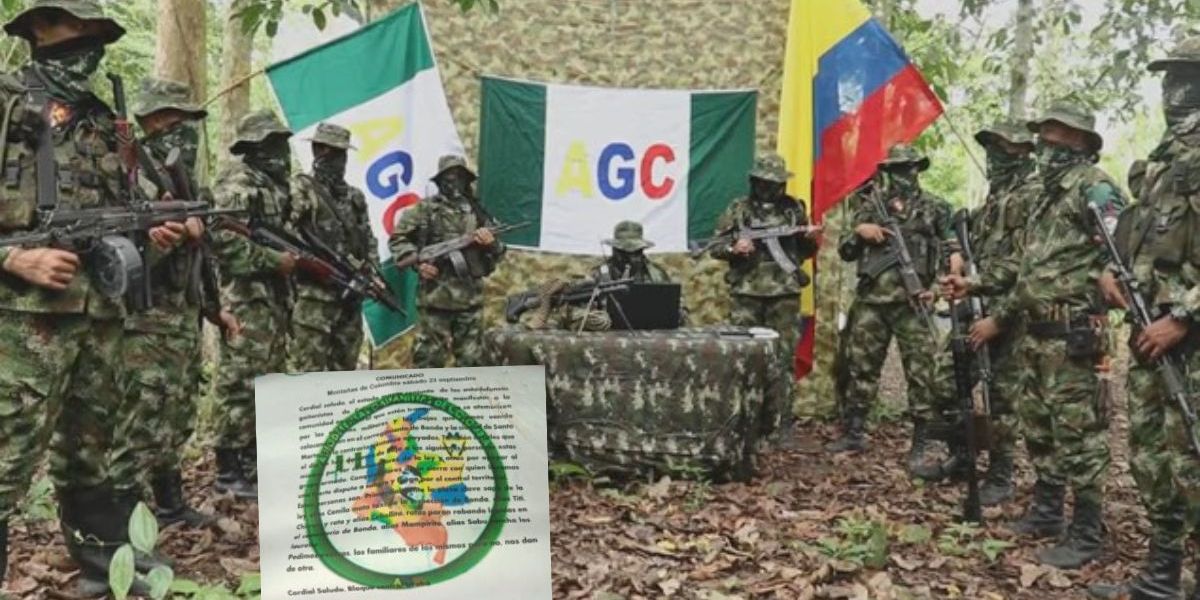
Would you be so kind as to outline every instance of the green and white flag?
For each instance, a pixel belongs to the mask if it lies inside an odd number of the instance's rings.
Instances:
[[[411,328],[415,321],[417,280],[411,269],[401,274],[388,259],[387,241],[401,212],[423,197],[440,155],[464,153],[450,112],[420,6],[416,2],[370,24],[268,67],[267,74],[288,125],[298,134],[293,139],[294,154],[306,170],[311,164],[311,145],[305,140],[323,120],[349,128],[356,150],[350,151],[346,181],[364,191],[388,282],[407,308],[407,317],[368,301],[363,312],[374,344],[381,346]],[[321,41],[307,31],[282,31],[279,38]]]
[[[693,91],[618,89],[535,83],[488,77],[483,79],[480,145],[480,194],[485,205],[501,222],[533,221],[535,225],[505,238],[511,244],[548,251],[577,254],[601,254],[601,241],[611,237],[614,225],[623,220],[641,221],[657,252],[685,252],[689,241],[710,236],[717,218],[733,198],[745,193],[755,147],[756,91]]]

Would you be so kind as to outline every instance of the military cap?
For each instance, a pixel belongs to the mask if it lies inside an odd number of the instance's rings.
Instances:
[[[604,240],[603,243],[621,251],[630,252],[635,252],[651,248],[654,244],[644,239],[643,234],[643,226],[638,222],[626,220],[620,222],[615,226],[614,231],[613,238]]]
[[[32,28],[32,17],[39,12],[56,10],[64,12],[81,20],[98,23],[102,26],[102,32],[99,36],[102,43],[106,45],[115,42],[127,32],[116,21],[106,16],[100,3],[96,0],[32,0],[27,9],[18,14],[4,26],[4,30],[10,35],[22,38],[32,44],[36,43]]]
[[[344,150],[358,150],[355,146],[351,144],[351,132],[347,129],[331,123],[323,122],[318,124],[316,131],[310,138],[305,139],[315,144],[320,144]]]
[[[230,147],[230,152],[235,155],[245,153],[247,145],[260,144],[272,136],[281,135],[290,138],[292,134],[291,130],[282,124],[272,111],[264,109],[250,113],[240,120],[236,129],[235,141]]]
[[[1189,64],[1196,65],[1200,65],[1200,36],[1194,35],[1189,35],[1182,40],[1175,48],[1171,50],[1165,58],[1153,61],[1148,65],[1148,70],[1153,72],[1162,71],[1174,65]]]
[[[915,165],[919,171],[924,171],[928,169],[930,165],[930,160],[909,144],[897,144],[889,150],[887,157],[880,162],[878,166],[883,167],[907,165]]]
[[[1043,116],[1027,123],[1027,129],[1035,133],[1039,132],[1042,126],[1048,123],[1057,123],[1082,132],[1086,134],[1090,141],[1094,152],[1099,152],[1103,147],[1103,138],[1095,129],[1095,117],[1090,111],[1072,103],[1059,101],[1055,103]]]
[[[785,162],[783,158],[777,154],[772,153],[761,157],[757,158],[752,169],[749,174],[750,177],[766,181],[770,181],[778,183],[785,183],[794,175],[787,170]]]
[[[467,173],[473,179],[476,177],[473,171],[468,167],[466,159],[459,155],[445,155],[439,158],[437,171],[432,178],[436,180],[449,171],[456,168],[461,169]]]
[[[986,147],[996,140],[1001,140],[1013,144],[1034,146],[1034,138],[1026,128],[1011,122],[1000,122],[989,127],[985,127],[975,134],[975,140],[981,145]]]
[[[137,99],[133,112],[135,117],[142,118],[154,113],[165,110],[176,110],[187,114],[190,118],[201,119],[207,117],[207,111],[198,105],[191,101],[191,90],[186,84],[174,81],[154,78],[147,78],[142,80]]]

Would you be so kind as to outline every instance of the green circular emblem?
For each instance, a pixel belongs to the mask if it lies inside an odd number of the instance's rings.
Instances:
[[[349,581],[374,589],[403,589],[431,585],[450,580],[474,568],[497,543],[507,518],[509,495],[507,476],[500,454],[486,431],[475,419],[450,401],[429,395],[408,393],[384,396],[359,409],[340,421],[326,437],[309,471],[304,488],[303,507],[306,536],[316,556],[330,570]],[[374,536],[394,535],[394,543],[384,542],[378,551],[340,550],[334,540],[339,528],[342,535]],[[467,466],[485,459],[491,476],[490,488],[478,486],[480,469]],[[469,517],[483,504],[478,498],[491,494],[486,522]],[[412,568],[391,572],[380,564],[395,565],[403,563]],[[439,438],[440,448],[431,447],[435,436],[454,429]],[[342,519],[331,525],[324,520],[328,516]],[[482,525],[482,530],[474,535],[471,525]],[[350,506],[340,505],[336,500],[350,500]],[[469,437],[457,433],[458,428],[467,430]],[[463,530],[474,539],[461,539]],[[401,414],[404,405],[415,409]],[[362,425],[373,430],[365,435]]]

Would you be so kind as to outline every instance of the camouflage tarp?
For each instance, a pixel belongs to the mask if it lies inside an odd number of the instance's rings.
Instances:
[[[626,477],[647,472],[696,475],[698,469],[713,480],[748,479],[753,473],[754,454],[759,444],[778,425],[780,403],[790,396],[790,378],[781,376],[773,337],[754,337],[744,328],[721,327],[657,331],[581,333],[562,331],[530,331],[514,328],[491,330],[486,337],[492,365],[546,365],[550,446],[558,456],[579,463],[594,473]]]

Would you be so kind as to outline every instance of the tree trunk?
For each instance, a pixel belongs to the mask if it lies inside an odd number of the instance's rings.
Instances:
[[[1017,122],[1024,121],[1027,115],[1026,106],[1030,68],[1034,54],[1033,28],[1034,6],[1033,0],[1018,0],[1015,16],[1014,33],[1014,46],[1012,58],[1009,97],[1009,118]]]
[[[252,57],[254,32],[245,32],[241,19],[235,15],[247,4],[247,0],[234,0],[231,4],[225,22],[221,71],[221,89],[224,93],[218,101],[220,112],[218,162],[222,163],[229,159],[228,149],[234,137],[238,121],[249,112],[251,91],[249,77]]]
[[[193,101],[203,102],[207,95],[206,0],[159,0],[157,16],[157,37],[155,55],[155,77],[186,83],[191,88]]]

